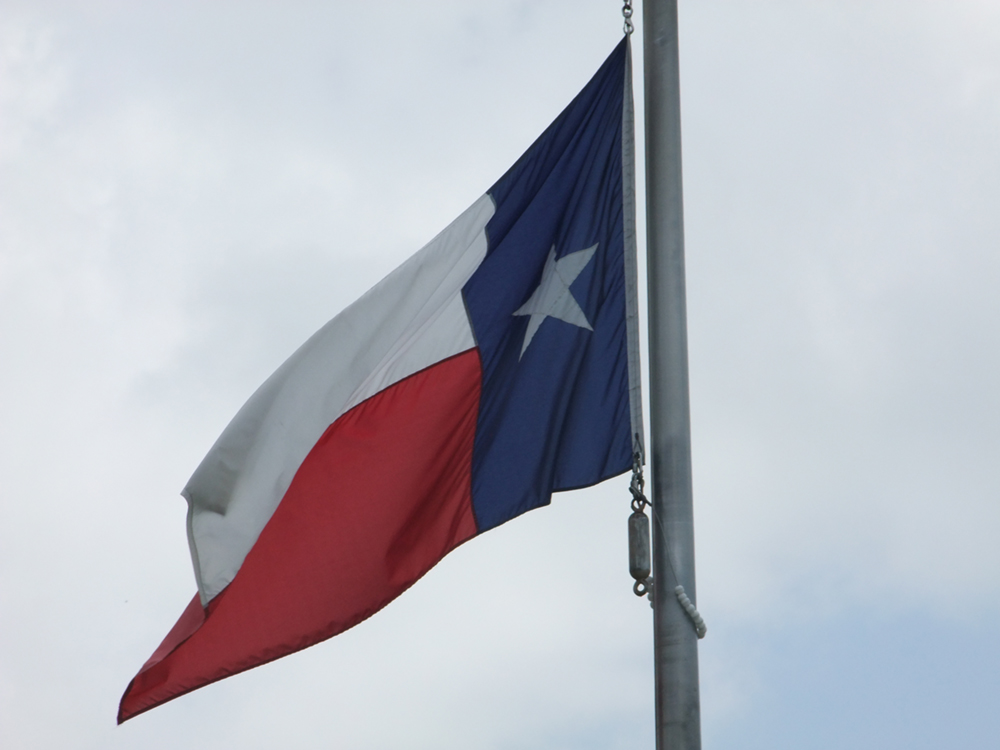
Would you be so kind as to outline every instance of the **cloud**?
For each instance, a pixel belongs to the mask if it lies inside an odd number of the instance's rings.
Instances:
[[[308,335],[426,241],[491,185],[571,98],[619,37],[617,7],[567,2],[331,4],[33,4],[0,11],[0,406],[0,741],[12,747],[316,744],[324,736],[352,746],[622,746],[651,741],[650,610],[631,594],[623,546],[627,505],[624,481],[570,495],[459,550],[397,602],[362,627],[310,650],[193,694],[113,730],[119,693],[194,592],[178,491],[224,425],[257,385]],[[944,627],[982,653],[1000,601],[997,346],[1000,65],[995,3],[681,4],[689,316],[700,608],[711,630],[702,647],[705,735],[726,738],[756,715],[759,737],[782,737],[767,706],[799,706],[784,682],[822,691],[823,679],[796,673],[790,653],[822,653],[824,669],[855,651],[872,675],[892,675],[884,641],[859,635],[823,652],[817,647],[862,622],[883,623],[914,649],[926,648]],[[944,692],[964,673],[938,666],[934,682]],[[914,700],[907,683],[888,680],[885,691]]]

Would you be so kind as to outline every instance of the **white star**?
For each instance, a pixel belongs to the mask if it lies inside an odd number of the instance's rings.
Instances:
[[[540,326],[546,317],[552,317],[588,330],[593,330],[584,313],[570,291],[570,286],[588,264],[599,246],[596,244],[589,248],[572,253],[556,261],[554,244],[547,258],[539,285],[526,303],[512,314],[516,316],[530,315],[520,356],[522,357]]]

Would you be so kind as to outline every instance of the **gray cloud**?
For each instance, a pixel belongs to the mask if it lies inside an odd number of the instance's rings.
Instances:
[[[0,519],[0,735],[4,747],[351,746],[630,746],[651,741],[650,611],[631,595],[622,546],[627,504],[624,480],[567,496],[458,550],[402,598],[367,623],[325,644],[187,696],[116,729],[112,721],[121,691],[194,593],[178,490],[241,402],[304,338],[432,236],[493,183],[585,82],[619,37],[615,4],[558,2],[443,3],[347,4],[8,4],[0,14]],[[752,746],[741,726],[770,747],[805,747],[781,711],[803,717],[804,732],[860,747],[890,735],[927,748],[948,722],[922,706],[955,707],[963,682],[993,696],[997,687],[964,666],[973,652],[990,665],[1000,656],[989,644],[1000,600],[998,433],[997,201],[1000,196],[1000,48],[995,5],[887,2],[682,4],[682,59],[699,602],[711,630],[702,647],[705,733],[717,745]],[[844,653],[857,654],[873,683],[913,714],[859,713],[860,734],[837,736],[830,723],[852,673]],[[965,644],[919,693],[874,626],[896,632],[903,655],[951,632]],[[995,728],[984,715],[966,719],[963,738],[980,744]]]

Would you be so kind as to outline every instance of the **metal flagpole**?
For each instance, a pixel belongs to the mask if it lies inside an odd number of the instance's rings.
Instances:
[[[650,448],[652,513],[656,739],[657,750],[701,750],[700,709],[696,623],[701,622],[689,600],[695,600],[695,583],[683,221],[677,0],[643,0],[648,308],[650,375]]]

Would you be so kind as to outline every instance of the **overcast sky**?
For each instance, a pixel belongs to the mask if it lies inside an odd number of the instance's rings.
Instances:
[[[116,702],[195,592],[179,491],[223,428],[254,389],[310,334],[438,232],[493,183],[584,85],[621,36],[620,4],[612,0],[358,2],[3,2],[0,6],[0,744],[5,748],[652,748],[651,611],[632,594],[626,561],[627,478],[571,494],[463,546],[375,618],[326,643],[190,694],[116,728]],[[1000,736],[1000,14],[997,0],[681,1],[681,59],[698,591],[709,634],[700,646],[704,746],[777,750],[988,747]],[[641,65],[636,64],[640,175],[642,185]]]

